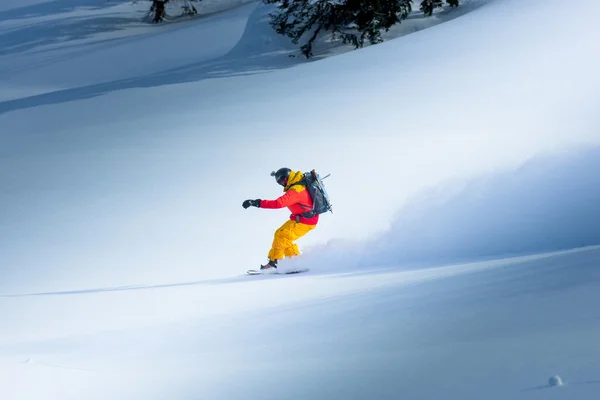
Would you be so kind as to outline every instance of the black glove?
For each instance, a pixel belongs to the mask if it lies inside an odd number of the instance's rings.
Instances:
[[[246,209],[251,206],[258,207],[260,207],[260,204],[261,200],[259,199],[255,199],[257,200],[245,200],[242,205],[244,209]]]

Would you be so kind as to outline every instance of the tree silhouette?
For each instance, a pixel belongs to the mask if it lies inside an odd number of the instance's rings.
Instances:
[[[308,58],[313,56],[312,50],[314,41],[323,32],[330,32],[334,38],[339,38],[345,43],[350,43],[356,48],[362,47],[366,41],[375,44],[383,41],[381,35],[382,31],[386,31],[409,15],[412,10],[412,0],[263,0],[267,4],[278,4],[277,12],[271,14],[271,25],[277,33],[290,37],[293,43],[297,45],[304,36],[309,38],[301,47],[301,52]],[[443,7],[443,0],[422,0],[420,8],[426,16],[431,16],[436,8]],[[459,5],[459,0],[446,0],[447,4],[455,7]]]

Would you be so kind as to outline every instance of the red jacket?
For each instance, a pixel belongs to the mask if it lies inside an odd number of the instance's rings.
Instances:
[[[275,200],[261,200],[260,208],[277,209],[286,207],[291,211],[290,219],[309,225],[316,225],[319,219],[319,214],[311,218],[304,218],[299,215],[312,209],[313,203],[310,195],[304,184],[293,185],[304,177],[301,172],[291,172],[288,181],[288,183],[284,189],[285,193]]]

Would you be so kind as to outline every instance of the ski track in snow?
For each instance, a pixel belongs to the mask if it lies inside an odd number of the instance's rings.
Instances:
[[[541,259],[581,251],[578,249],[573,249],[549,253],[545,253],[519,257],[462,265],[422,269],[415,271],[405,271],[390,267],[379,269],[354,270],[346,272],[342,271],[333,274],[310,271],[306,275],[330,278],[360,278],[363,282],[370,276],[376,280],[380,280],[380,275],[385,274],[386,278],[383,284],[397,285],[401,282],[408,283],[438,279],[501,267],[505,267],[509,265],[523,263]],[[243,274],[239,276],[219,279],[212,279],[195,281],[147,285],[97,288],[48,292],[13,294],[0,294],[0,297],[10,298],[15,297],[48,296],[79,295],[109,292],[148,290],[204,285],[215,285],[241,283],[267,279],[284,279],[293,277],[285,275],[264,275],[250,276]],[[588,250],[600,248],[592,246],[584,248]]]

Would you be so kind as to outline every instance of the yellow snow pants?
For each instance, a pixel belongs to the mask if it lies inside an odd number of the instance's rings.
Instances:
[[[288,220],[275,232],[272,247],[268,254],[269,260],[277,260],[282,258],[295,256],[300,254],[298,246],[293,242],[303,236],[315,228],[317,225],[309,225],[294,221],[295,220]]]

